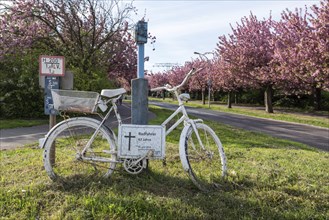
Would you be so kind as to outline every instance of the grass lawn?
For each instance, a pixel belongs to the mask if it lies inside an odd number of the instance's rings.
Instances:
[[[47,124],[48,122],[48,120],[46,119],[14,119],[13,120],[7,119],[0,119],[0,129],[7,129],[21,127],[29,127],[38,125]]]
[[[165,167],[161,161],[151,161],[148,170],[139,175],[128,175],[119,164],[118,169],[109,179],[92,180],[82,183],[77,181],[67,185],[52,182],[48,177],[43,167],[42,158],[42,150],[35,146],[16,150],[0,151],[1,170],[0,207],[0,219],[235,219],[329,219],[329,172],[328,167],[329,153],[310,148],[302,144],[271,137],[258,133],[250,132],[211,122],[207,122],[216,132],[222,141],[228,161],[228,177],[223,183],[221,189],[208,193],[201,192],[195,187],[181,167],[178,150],[178,143],[180,128],[173,132],[167,139],[167,162]],[[169,115],[170,111],[155,107],[150,108],[159,116],[151,122],[157,124]]]
[[[260,110],[255,108],[249,107],[240,107],[234,106],[230,109],[223,105],[215,104],[211,104],[210,108],[212,110],[224,112],[233,113],[251,116],[256,117],[272,119],[298,123],[305,124],[322,127],[329,128],[329,113],[323,111],[318,113],[319,116],[312,115],[307,112],[304,112],[300,110],[294,109],[283,109],[275,110],[278,109],[274,107],[274,113],[272,114],[266,113],[265,110]],[[190,101],[184,105],[186,106],[209,109],[207,102],[206,105],[202,105],[201,101]],[[164,100],[156,98],[150,98],[149,96],[149,100],[164,102],[175,104],[177,104],[177,101],[173,101],[172,99],[168,98]]]

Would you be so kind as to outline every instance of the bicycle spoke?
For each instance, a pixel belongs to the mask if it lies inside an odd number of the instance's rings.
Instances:
[[[95,120],[81,118],[80,120],[68,120],[67,122],[63,122],[48,139],[49,143],[46,143],[45,156],[45,163],[46,171],[53,180],[60,180],[63,182],[72,181],[76,178],[88,178],[88,176],[99,177],[104,176],[108,176],[112,173],[115,166],[115,162],[102,162],[96,158],[101,158],[105,161],[106,158],[112,161],[116,161],[116,156],[113,154],[104,153],[104,151],[108,151],[115,148],[114,142],[108,132],[103,127],[97,134],[86,151],[83,156],[82,153],[89,141],[99,126],[98,122]],[[56,149],[53,156],[50,149]],[[52,162],[51,158],[52,156],[56,157]]]
[[[219,186],[222,178],[226,171],[226,164],[225,156],[222,150],[222,146],[218,138],[214,132],[207,125],[201,124],[196,124],[197,131],[192,130],[192,125],[187,132],[187,137],[185,147],[185,154],[190,176],[193,182],[198,188],[202,190],[207,191],[215,186]]]

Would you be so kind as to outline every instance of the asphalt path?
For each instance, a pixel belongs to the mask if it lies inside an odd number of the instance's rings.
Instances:
[[[17,128],[9,129],[0,129],[0,150],[14,149],[29,144],[34,144],[39,142],[39,139],[44,138],[49,130],[49,125],[38,125],[40,126],[26,127]],[[123,123],[131,124],[131,108],[129,104],[124,103],[120,106],[118,106],[118,110],[121,116]],[[117,127],[118,125],[114,114],[111,114],[107,121],[105,123],[108,127],[113,128]],[[149,112],[148,117],[151,118],[155,117],[154,113]]]
[[[329,129],[323,128],[307,125],[280,121],[247,116],[242,115],[209,110],[209,109],[186,107],[188,114],[190,114],[206,120],[209,120],[218,122],[232,126],[244,129],[268,134],[272,136],[294,141],[302,143],[312,147],[318,148],[329,152]],[[159,102],[148,102],[151,104],[159,106],[163,108],[169,109],[173,110],[177,108],[177,105]]]
[[[307,145],[327,151],[329,151],[329,129],[306,125],[259,118],[229,113],[220,112],[211,110],[186,107],[188,113],[203,119],[210,120],[236,127],[244,129],[268,134],[272,136],[290,140],[306,144]],[[4,129],[0,129],[0,150],[11,149],[34,143],[45,136],[49,129],[48,125],[41,125],[26,128]],[[122,106],[119,106],[119,111],[123,120],[123,123],[130,123],[131,116],[130,105],[124,103]],[[177,105],[167,104],[169,103],[153,102],[152,101],[148,103],[172,110],[177,108]],[[116,120],[112,114],[106,123],[110,127],[116,127],[117,125]],[[153,113],[149,113],[149,118],[155,117]]]

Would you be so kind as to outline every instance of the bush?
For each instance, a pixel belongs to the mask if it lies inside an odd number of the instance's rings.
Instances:
[[[108,89],[115,88],[114,80],[110,80],[107,76],[105,72],[107,71],[103,70],[93,70],[91,74],[87,74],[82,72],[78,69],[76,69],[72,68],[72,72],[74,73],[74,89],[80,90],[91,91],[99,92],[103,89]]]
[[[39,66],[38,61],[39,53],[37,50],[27,55],[9,55],[0,61],[0,114],[1,118],[36,118],[45,117],[44,110],[44,89],[40,88],[39,83]],[[74,73],[74,89],[100,92],[103,89],[107,89],[114,88],[114,82],[108,79],[104,71],[98,70],[100,71],[95,70],[90,74],[85,74],[77,69],[72,68]]]
[[[42,92],[38,85],[30,78],[24,77],[19,77],[17,81],[12,79],[1,82],[1,94],[2,98],[1,107],[1,116],[5,118],[38,118],[44,115],[43,112],[43,97]]]
[[[2,118],[37,118],[43,115],[43,93],[39,86],[39,79],[38,60],[37,56],[31,55],[27,55],[23,57],[20,56],[10,55],[1,60],[0,65],[0,75],[1,79],[0,84],[0,98],[1,102],[0,107],[0,113]]]
[[[311,100],[310,95],[283,95],[279,94],[274,96],[274,105],[276,106],[285,107],[289,107],[307,109],[314,109],[313,103],[311,103]],[[321,91],[321,109],[319,110],[329,110],[329,92],[327,91]]]
[[[285,95],[278,90],[274,91],[273,103],[275,106],[295,108],[310,109],[314,109],[313,105],[311,102],[310,95]],[[241,104],[264,105],[264,91],[255,89],[253,90],[240,91],[233,94],[233,103]],[[329,111],[329,91],[321,90],[321,110]],[[214,100],[223,103],[227,103],[228,93],[221,91],[216,91],[214,94]],[[198,96],[196,95],[191,97],[198,98]]]

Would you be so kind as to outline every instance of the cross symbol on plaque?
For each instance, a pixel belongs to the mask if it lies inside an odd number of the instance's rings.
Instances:
[[[125,138],[129,138],[129,140],[128,144],[129,142],[128,147],[128,151],[130,151],[131,147],[131,138],[135,138],[135,136],[132,136],[131,133],[130,131],[128,136],[124,136]]]

